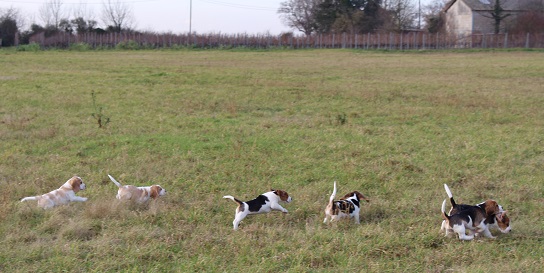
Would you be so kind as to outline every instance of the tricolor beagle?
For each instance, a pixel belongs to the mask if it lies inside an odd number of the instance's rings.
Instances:
[[[451,202],[452,208],[449,216],[445,212],[446,200],[443,201],[442,208],[442,214],[443,220],[441,230],[446,230],[446,236],[450,232],[454,232],[458,234],[460,240],[472,240],[475,234],[482,234],[486,237],[490,238],[494,238],[489,230],[490,226],[495,219],[501,222],[507,220],[509,225],[509,219],[504,217],[504,211],[502,211],[501,207],[495,200],[487,200],[474,206],[461,204],[456,204],[452,194],[448,186],[444,184],[445,189]]]
[[[237,230],[240,222],[248,215],[264,213],[267,213],[273,210],[278,210],[285,213],[289,212],[278,203],[281,201],[289,203],[293,200],[288,193],[282,190],[272,190],[271,191],[264,193],[260,195],[256,198],[252,200],[245,202],[239,200],[229,195],[223,196],[223,198],[230,199],[238,204],[235,214],[235,218],[233,222],[233,229]]]
[[[325,210],[325,218],[323,222],[326,223],[328,219],[330,222],[335,221],[345,217],[353,218],[358,225],[360,222],[359,218],[360,206],[360,201],[364,200],[369,203],[369,199],[359,192],[358,191],[354,191],[345,195],[344,197],[339,200],[334,200],[337,191],[336,186],[336,180],[334,184],[333,192],[330,197],[329,202]]]
[[[119,189],[116,198],[120,200],[129,200],[133,201],[137,203],[142,203],[147,202],[150,198],[155,199],[166,194],[166,190],[159,185],[155,185],[143,187],[138,187],[130,185],[126,185],[124,186],[117,181],[110,175],[107,175],[110,179]]]
[[[26,197],[21,200],[21,202],[32,200],[38,200],[38,206],[47,209],[51,208],[55,206],[65,204],[71,202],[84,202],[88,198],[76,196],[76,193],[86,188],[86,186],[80,177],[74,176],[64,183],[60,188],[39,196]]]

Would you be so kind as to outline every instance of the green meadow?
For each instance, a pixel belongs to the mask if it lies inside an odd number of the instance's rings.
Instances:
[[[472,51],[398,52],[343,50],[272,50],[54,51],[20,52],[3,49],[0,58],[0,272],[540,272],[544,260],[544,53],[540,51]],[[475,204],[493,198],[507,210],[513,227],[509,235],[493,231],[496,239],[480,238],[467,242],[440,233],[440,206],[445,198],[444,183],[449,185],[459,203]],[[236,203],[221,197],[228,194],[247,201],[272,188],[288,191],[294,202],[281,204],[290,212],[248,216],[237,231],[231,230]],[[360,226],[347,220],[323,225],[324,210],[336,180],[339,197],[357,189],[372,200],[362,205]],[[45,210],[39,209],[34,201],[19,202],[21,198],[46,193],[57,188],[74,175],[81,176],[88,188],[77,194],[90,200]],[[143,186],[158,184],[167,189],[167,195],[142,206],[116,201],[117,188],[107,177],[108,173],[124,184]]]

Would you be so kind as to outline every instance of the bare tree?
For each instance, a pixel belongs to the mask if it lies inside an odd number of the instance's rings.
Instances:
[[[318,0],[289,0],[280,3],[280,7],[278,11],[285,25],[298,30],[302,32],[307,35],[309,35],[316,30],[316,26],[315,15],[316,8],[320,1]]]
[[[404,30],[411,29],[415,28],[416,19],[418,14],[417,9],[415,5],[412,0],[389,0],[384,2],[384,6],[386,10],[388,10],[392,18],[392,23],[394,30],[399,32]]]
[[[488,12],[481,12],[481,15],[488,18],[493,19],[494,33],[497,34],[500,32],[501,25],[502,21],[513,14],[509,12],[503,8],[504,3],[501,2],[505,0],[491,0],[494,1],[492,10]]]
[[[436,0],[425,5],[424,4],[423,11],[423,16],[425,23],[425,28],[431,33],[436,33],[444,30],[445,26],[445,20],[443,10],[446,5],[450,0]]]
[[[78,34],[86,33],[95,29],[97,22],[94,17],[92,10],[88,9],[86,3],[81,3],[73,9],[73,18],[71,22],[75,28]]]
[[[18,32],[21,25],[21,19],[19,10],[12,7],[7,9],[0,9],[0,47],[5,46],[12,46],[17,44]]]
[[[119,0],[107,0],[103,4],[102,15],[102,19],[106,26],[107,25],[109,29],[116,32],[120,32],[124,30],[129,29],[132,23],[133,17],[133,12],[132,7],[127,4],[127,2],[123,2]]]
[[[49,0],[42,5],[39,9],[39,15],[46,27],[53,27],[57,29],[59,28],[60,21],[65,18],[65,13],[62,7],[64,3],[60,0]]]

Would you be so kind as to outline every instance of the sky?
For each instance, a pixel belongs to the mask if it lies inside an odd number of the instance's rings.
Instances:
[[[132,8],[136,30],[181,33],[187,33],[190,27],[193,32],[202,33],[241,33],[258,34],[263,33],[278,34],[289,31],[291,29],[283,24],[277,12],[281,2],[286,0],[112,0],[125,3]],[[32,23],[42,24],[39,14],[39,9],[50,0],[0,0],[0,9],[15,8],[19,10],[28,27]],[[87,10],[92,10],[96,21],[102,26],[101,13],[104,0],[60,0],[66,10],[79,7],[83,4]]]
[[[230,34],[237,33],[260,34],[269,33],[275,35],[285,32],[292,31],[299,33],[283,24],[277,11],[281,3],[287,0],[112,0],[112,2],[120,2],[130,7],[133,11],[134,23],[133,28],[142,31],[169,32],[176,34],[187,33],[190,28],[193,32],[202,33],[226,33]],[[26,24],[23,28],[27,30],[32,23],[44,24],[41,20],[39,14],[40,7],[52,0],[0,0],[0,10],[14,7],[19,10]],[[100,26],[104,27],[100,14],[105,0],[60,0],[63,4],[63,10],[81,9],[82,5],[89,10]],[[425,2],[433,0],[421,0],[422,6]]]

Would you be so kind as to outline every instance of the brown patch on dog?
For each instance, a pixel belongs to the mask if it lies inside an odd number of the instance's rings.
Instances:
[[[150,188],[150,197],[154,199],[158,198],[160,194],[160,192],[162,189],[160,186],[156,185],[152,185]]]
[[[70,179],[70,184],[74,193],[76,193],[81,190],[81,184],[83,183],[80,177],[75,176]]]
[[[497,224],[499,226],[500,230],[504,230],[508,228],[510,226],[509,222],[510,223],[509,217],[507,216],[506,211],[504,211],[496,216]]]
[[[340,200],[340,201],[333,202],[332,210],[331,210],[333,215],[339,215],[340,212],[342,212],[346,214],[350,214],[354,209],[355,211],[355,207],[353,203],[348,201],[344,201]]]
[[[485,211],[487,215],[496,215],[500,213],[500,209],[498,204],[496,201],[492,200],[486,200],[485,203]]]
[[[271,189],[271,191],[272,191],[279,196],[282,201],[287,202],[287,201],[289,197],[288,193],[285,191],[281,190],[277,190]]]
[[[357,191],[354,191],[347,194],[339,200],[344,200],[354,196],[355,194],[359,200],[366,200],[364,201],[369,202],[369,199],[364,196],[364,195]]]

